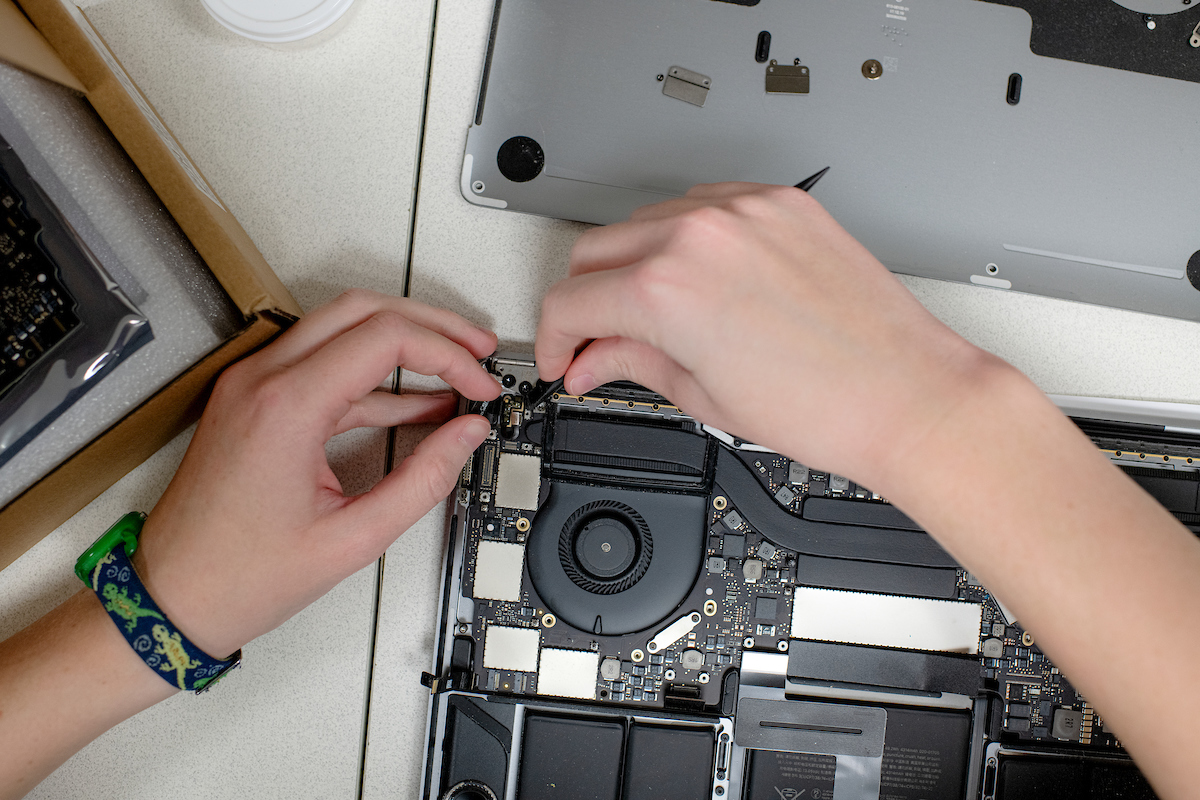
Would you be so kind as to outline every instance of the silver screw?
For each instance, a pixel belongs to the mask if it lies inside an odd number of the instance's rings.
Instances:
[[[485,190],[485,185],[482,181],[476,180],[471,185],[472,190],[476,193],[481,193]]]

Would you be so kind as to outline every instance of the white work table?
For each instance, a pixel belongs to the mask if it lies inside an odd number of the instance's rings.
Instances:
[[[441,0],[434,5],[427,0],[359,0],[347,27],[328,43],[309,49],[279,50],[241,40],[209,19],[197,0],[97,0],[86,11],[124,65],[302,305],[311,309],[352,285],[399,293],[447,307],[496,330],[505,349],[531,349],[541,295],[564,271],[569,249],[583,225],[472,206],[458,192],[463,145],[472,116],[492,8],[489,0]],[[245,666],[205,697],[178,696],[116,728],[80,753],[30,795],[36,798],[111,798],[212,797],[415,798],[420,784],[428,696],[418,677],[431,665],[446,512],[444,505],[433,510],[387,551],[382,571],[362,570],[278,630],[245,647]],[[1048,392],[1200,403],[1200,372],[1193,363],[1200,346],[1200,324],[968,286],[904,277],[904,282],[930,310],[965,337],[1012,362]],[[134,471],[0,575],[0,638],[9,635],[76,591],[71,567],[79,552],[125,511],[151,508],[183,455],[190,431]],[[387,438],[378,431],[340,436],[329,452],[347,491],[363,491],[383,474]],[[397,461],[419,438],[403,431],[397,438]],[[430,385],[406,375],[407,385]]]

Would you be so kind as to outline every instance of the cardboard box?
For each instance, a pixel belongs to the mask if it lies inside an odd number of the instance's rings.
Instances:
[[[61,0],[19,0],[21,9],[10,0],[0,0],[0,60],[82,92],[146,179],[243,316],[244,327],[26,491],[0,509],[0,569],[10,563],[187,427],[199,417],[216,377],[225,366],[266,343],[301,315],[300,308],[127,74],[79,8]]]

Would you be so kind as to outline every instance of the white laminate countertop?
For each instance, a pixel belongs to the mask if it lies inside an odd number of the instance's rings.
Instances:
[[[196,0],[100,0],[86,4],[88,16],[302,305],[309,309],[351,286],[402,292],[411,248],[410,295],[449,308],[498,331],[503,348],[531,348],[542,293],[563,274],[569,249],[583,225],[472,206],[459,194],[459,175],[492,13],[490,0],[436,0],[417,0],[361,0],[346,29],[326,44],[306,49],[273,49],[242,40],[212,22]],[[363,570],[278,630],[246,647],[246,667],[204,697],[179,696],[116,728],[75,757],[30,796],[35,798],[288,797],[358,797],[374,798],[415,798],[420,785],[428,696],[418,676],[431,665],[446,514],[444,504],[431,512],[387,551],[376,616],[376,570]],[[904,282],[928,308],[967,338],[1014,363],[1051,393],[1200,402],[1200,372],[1191,365],[1200,347],[1200,324],[975,287],[904,277]],[[74,591],[73,560],[94,537],[129,508],[151,508],[181,458],[190,434],[182,435],[0,575],[0,638],[14,632]],[[340,437],[330,455],[348,491],[363,491],[383,474],[386,437],[370,432]],[[398,436],[397,459],[415,445],[417,432]],[[373,626],[376,631],[373,671],[368,670]]]

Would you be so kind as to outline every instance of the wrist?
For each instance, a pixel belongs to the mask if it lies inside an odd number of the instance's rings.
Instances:
[[[4,688],[4,706],[0,721],[0,747],[5,755],[0,761],[0,787],[16,787],[18,793],[27,792],[70,756],[106,730],[176,692],[136,655],[111,621],[94,592],[84,588],[36,622],[0,644],[0,683]]]
[[[980,514],[1026,486],[1029,455],[1055,448],[1061,451],[1090,445],[1074,426],[1026,376],[1002,360],[980,351],[982,357],[938,415],[884,462],[888,469],[877,490],[919,522],[962,562],[956,539],[978,526]]]
[[[191,572],[174,568],[176,559],[168,559],[163,551],[162,540],[151,533],[154,517],[150,516],[143,531],[143,540],[131,561],[147,591],[162,611],[181,633],[197,647],[214,658],[225,658],[239,649],[244,642],[234,642],[227,627],[219,625],[206,611],[214,608],[220,592],[205,594],[197,590]]]
[[[118,696],[123,696],[130,701],[128,713],[121,717],[129,716],[179,691],[162,680],[132,649],[112,621],[98,596],[90,589],[83,589],[60,607],[55,613],[62,613],[61,626],[73,636],[78,636],[80,649],[89,652],[94,664],[108,664],[108,672],[99,671],[112,679]]]
[[[1003,360],[945,331],[949,335],[941,342],[925,342],[929,355],[922,361],[897,365],[902,372],[889,383],[895,387],[869,434],[859,469],[853,473],[855,478],[896,503],[917,501],[933,488],[925,478],[936,473],[943,486],[957,485],[952,476],[942,476],[941,465],[963,453],[978,437],[996,428],[1018,428],[1023,408],[1030,405],[1054,407],[1026,376]]]
[[[1016,460],[1005,462],[1001,454],[1010,451],[1015,455],[1033,444],[1046,428],[1071,425],[1048,399],[1022,372],[991,354],[968,345],[973,352],[964,356],[943,388],[928,401],[917,401],[923,409],[907,415],[912,421],[876,460],[880,472],[871,486],[897,504],[917,513],[926,506],[941,507],[946,497],[945,487],[970,487],[969,481],[1002,480],[997,471],[1012,467]]]
[[[103,533],[77,560],[74,573],[100,598],[104,609],[130,646],[147,665],[159,672],[162,679],[179,688],[202,692],[231,670],[240,665],[240,649],[227,658],[215,658],[205,649],[197,645],[162,608],[142,578],[148,560],[139,546],[145,515],[137,511],[123,516]],[[132,560],[141,552],[141,571]],[[193,603],[186,608],[198,610],[207,606]],[[156,580],[161,598],[164,581]]]

